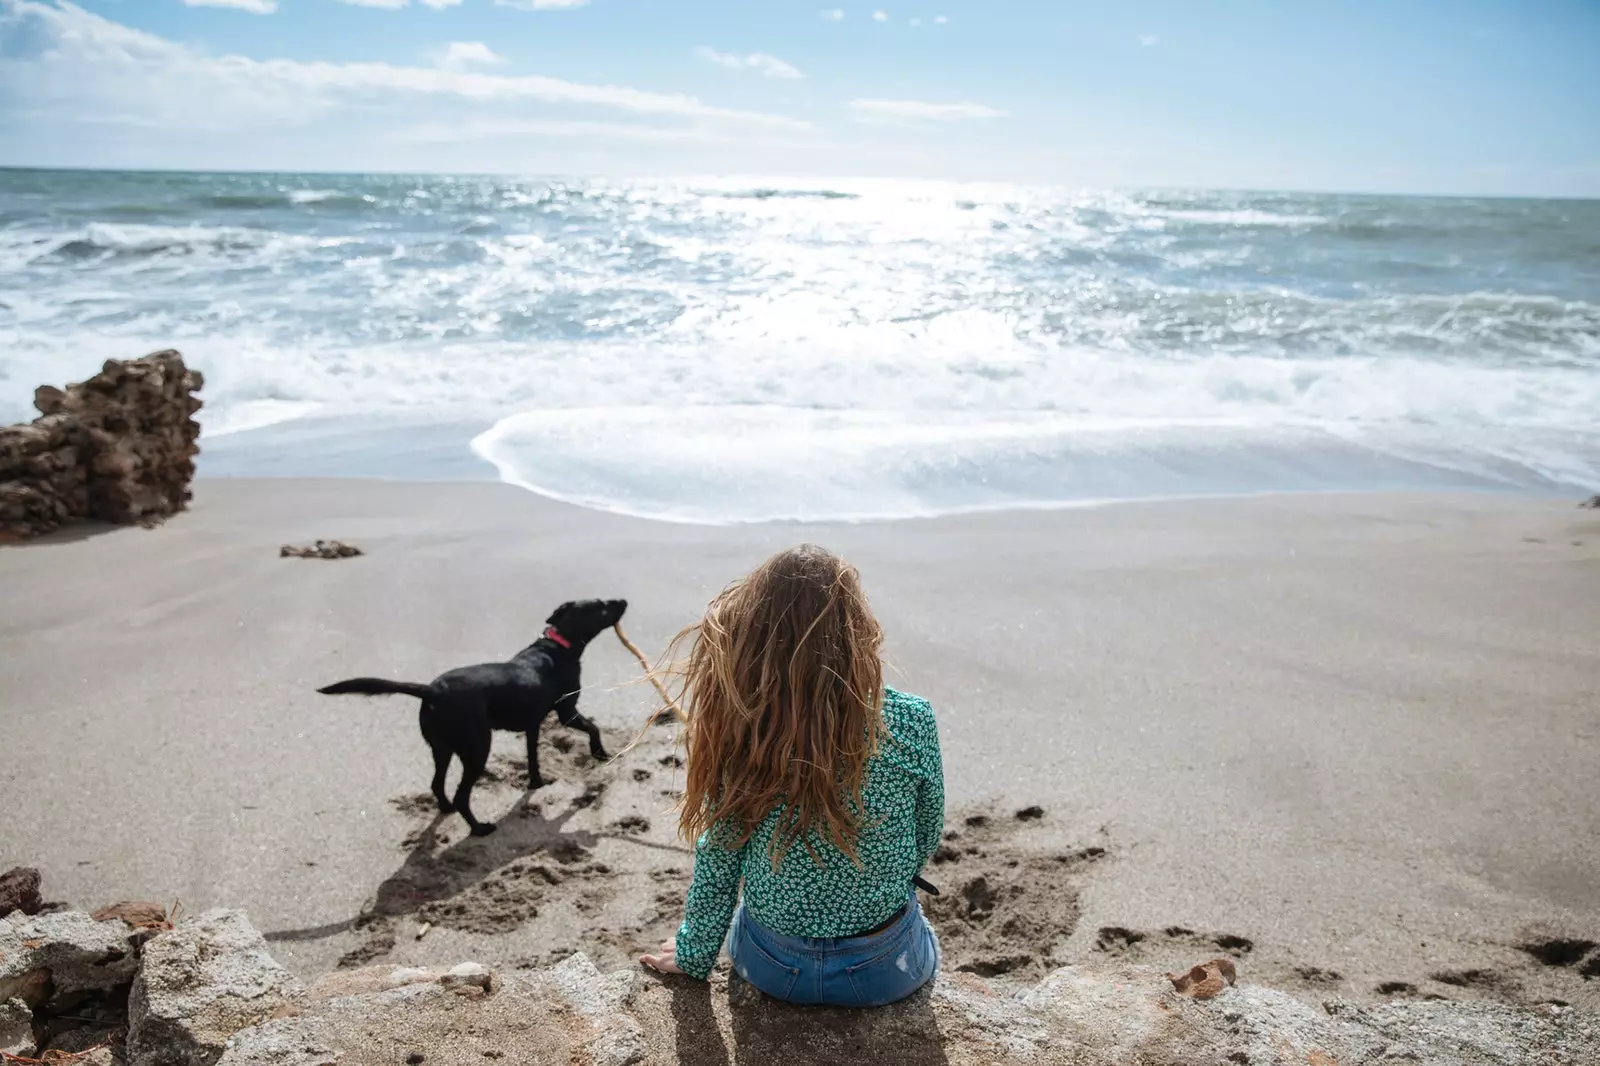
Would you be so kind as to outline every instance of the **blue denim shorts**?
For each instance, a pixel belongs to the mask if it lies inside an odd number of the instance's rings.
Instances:
[[[941,958],[938,940],[913,893],[902,915],[885,929],[863,936],[840,938],[815,938],[788,936],[770,930],[750,917],[741,903],[733,919],[728,948],[736,973],[763,993],[788,1003],[860,1007],[882,1006],[906,998],[933,978]]]

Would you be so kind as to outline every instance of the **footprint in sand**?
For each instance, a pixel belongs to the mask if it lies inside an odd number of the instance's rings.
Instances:
[[[966,816],[947,832],[924,876],[942,888],[940,896],[923,896],[922,904],[940,939],[949,968],[986,977],[1009,976],[1034,980],[1062,961],[1056,954],[1075,929],[1080,915],[1076,878],[1107,853],[1100,846],[1061,851],[1040,851],[1031,846],[1032,837],[1019,825],[1043,817],[1042,809],[1029,807],[1004,820],[980,812]]]

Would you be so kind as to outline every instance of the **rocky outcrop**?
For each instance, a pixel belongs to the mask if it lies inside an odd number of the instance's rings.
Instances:
[[[294,1007],[305,992],[296,979],[269,955],[264,939],[237,910],[213,910],[179,923],[176,928],[147,942],[128,1003],[127,1059],[132,1066],[211,1066],[219,1060],[232,1034]]]
[[[26,867],[16,867],[0,876],[0,919],[18,911],[24,915],[35,915],[42,909],[43,903],[40,892],[41,878],[38,869]]]
[[[129,930],[120,923],[98,923],[83,913],[64,912],[0,919],[0,1003],[19,998],[33,1011],[53,1009],[95,994],[105,994],[130,985],[137,967],[136,946],[131,942]]]
[[[188,503],[200,428],[193,416],[200,408],[201,374],[187,369],[179,353],[168,350],[130,361],[109,360],[98,375],[64,390],[45,385],[35,392],[35,405],[42,415],[31,423],[0,428],[0,540],[23,540],[84,519],[120,524],[156,522],[184,509]]]
[[[1408,1002],[1369,1008],[1335,1001],[1316,1008],[1279,991],[1249,986],[1225,988],[1208,1000],[1183,996],[1163,974],[1147,967],[1063,968],[1027,991],[1006,990],[969,974],[940,975],[930,988],[897,1005],[872,1011],[794,1008],[765,998],[737,979],[717,976],[709,984],[630,971],[604,974],[579,954],[550,969],[498,975],[490,992],[451,990],[442,972],[383,967],[344,973],[314,986],[303,1012],[236,1033],[220,1066],[389,1062],[570,1062],[609,1066],[780,1062],[802,1066],[865,1060],[875,1065],[1069,1063],[1081,1066],[1231,1066],[1237,1064],[1316,1066],[1383,1062],[1443,1066],[1585,1066],[1600,1061],[1600,1017],[1560,1007],[1518,1008],[1486,1003]]]
[[[78,913],[0,921],[0,1052],[96,1066],[361,1066],[368,1063],[576,1063],[588,1066],[659,1066],[777,1062],[805,1066],[863,1060],[881,1066],[1044,1064],[1174,1066],[1346,1066],[1387,1063],[1415,1066],[1591,1066],[1600,1061],[1600,1014],[1554,1005],[1519,1007],[1483,1002],[1408,1001],[1369,1007],[1333,999],[1316,1006],[1281,992],[1240,982],[1231,960],[1213,960],[1182,976],[1129,965],[1060,968],[1032,987],[1004,986],[967,973],[945,973],[911,999],[876,1011],[796,1008],[768,999],[735,977],[718,974],[708,983],[627,970],[604,974],[581,953],[547,969],[493,973],[475,962],[444,968],[381,966],[331,973],[304,990],[271,958],[261,937],[237,911],[211,911],[166,929],[152,912],[122,904],[103,922]],[[66,1001],[77,1018],[87,997],[132,978],[125,1044],[103,1024],[57,1033],[48,1017]]]
[[[110,1042],[119,1035],[125,1018],[125,997],[138,965],[138,945],[133,932],[121,923],[100,923],[81,913],[60,912],[30,916],[19,913],[0,920],[0,1051],[13,1056],[30,1057],[43,1048],[61,1052],[82,1052]]]

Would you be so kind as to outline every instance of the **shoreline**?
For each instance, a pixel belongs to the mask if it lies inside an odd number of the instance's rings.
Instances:
[[[314,695],[316,684],[357,671],[414,679],[514,651],[561,598],[626,595],[628,634],[651,655],[723,585],[776,547],[814,537],[857,562],[888,633],[893,682],[934,701],[945,746],[951,829],[975,836],[929,876],[953,899],[974,876],[1011,877],[1031,912],[1052,923],[1026,967],[1115,960],[1176,968],[1243,940],[1242,975],[1305,995],[1379,996],[1379,986],[1408,985],[1410,994],[1600,1005],[1600,983],[1537,961],[1527,946],[1552,938],[1600,940],[1600,808],[1588,786],[1600,747],[1594,708],[1600,516],[1562,501],[1494,494],[1351,494],[1141,502],[1134,506],[975,514],[892,522],[699,526],[623,517],[563,504],[499,483],[204,478],[192,509],[158,530],[83,531],[0,552],[0,581],[26,609],[0,623],[12,756],[0,776],[17,861],[40,866],[55,894],[90,907],[119,898],[181,899],[195,911],[222,901],[249,909],[287,966],[307,974],[365,950],[386,961],[532,963],[578,948],[613,966],[675,919],[688,867],[667,815],[672,730],[660,729],[624,761],[596,768],[546,730],[542,749],[560,779],[483,846],[409,804],[427,784],[427,759],[407,700],[336,703]],[[601,641],[586,657],[584,708],[619,748],[649,713],[651,693],[622,647]],[[501,782],[481,791],[481,812],[521,811],[515,761],[521,738],[497,737]],[[368,555],[340,562],[278,560],[277,545],[322,537],[355,542]],[[995,928],[975,928],[956,949],[983,963],[1011,950]],[[1443,981],[1475,970],[1501,975],[1493,987]],[[1045,817],[1016,825],[1012,813],[1034,804]]]
[[[829,524],[865,525],[989,515],[1046,513],[1132,504],[1196,503],[1281,497],[1449,495],[1460,494],[1541,502],[1569,500],[1575,504],[1592,494],[1581,486],[1552,483],[1541,488],[1483,477],[1462,479],[1461,472],[1415,464],[1416,470],[1431,470],[1442,479],[1435,483],[1376,467],[1366,472],[1378,480],[1248,487],[1216,481],[1197,491],[1132,493],[1046,499],[1015,497],[938,506],[921,502],[902,505],[903,511],[831,512],[814,517],[789,515],[708,517],[572,493],[536,483],[483,452],[478,443],[506,419],[458,415],[440,418],[312,416],[207,438],[197,462],[197,480],[369,480],[400,484],[496,483],[556,504],[619,518],[693,527]]]

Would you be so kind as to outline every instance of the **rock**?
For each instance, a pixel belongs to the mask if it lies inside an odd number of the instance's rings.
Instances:
[[[584,1057],[595,1066],[634,1066],[645,1059],[649,1050],[643,1031],[639,1024],[631,1018],[618,1018],[604,1028],[601,1033],[583,1046]]]
[[[1434,1066],[1586,1065],[1600,1062],[1600,1014],[1575,1008],[1557,1012],[1479,1002],[1411,1002],[1368,1008],[1333,1000],[1321,1010],[1272,989],[1240,985],[1211,1001],[1183,995],[1160,973],[1144,966],[1065,967],[1020,994],[968,973],[941,974],[928,989],[890,1007],[870,1011],[795,1008],[766,998],[742,982],[715,974],[709,984],[678,978],[647,978],[634,971],[602,974],[586,956],[574,955],[551,969],[510,973],[491,995],[461,996],[444,987],[447,976],[476,979],[488,973],[474,963],[444,971],[390,966],[345,972],[318,982],[302,1016],[267,1021],[234,1034],[219,1066],[328,1066],[338,1062],[400,1063],[421,1050],[430,1062],[572,1062],[596,1066],[781,1061],[792,1066],[816,1066],[860,1059],[881,1066],[933,1062],[1005,1064],[1074,1062],[1078,1066],[1231,1066],[1240,1063],[1318,1066],[1389,1061]],[[1225,976],[1220,958],[1200,967]],[[339,993],[319,1000],[316,989]]]
[[[203,387],[201,375],[186,368],[179,353],[168,350],[134,360],[106,362],[98,375],[64,390],[45,385],[35,392],[35,405],[42,414],[31,423],[0,428],[0,540],[20,540],[46,533],[70,522],[88,519],[120,524],[157,522],[187,507],[200,428],[193,416],[202,403],[193,395]]]
[[[19,998],[0,1001],[0,1054],[22,1057],[32,1057],[35,1052],[35,1039],[33,1031],[33,1014],[26,1002]]]
[[[136,929],[146,929],[165,930],[172,928],[172,924],[168,919],[167,909],[158,903],[123,901],[102,907],[90,916],[96,921],[120,920],[130,927]]]
[[[280,549],[280,557],[313,558],[333,560],[360,556],[365,553],[359,548],[343,542],[318,540],[313,545],[301,547],[285,544]]]
[[[19,997],[34,1011],[80,993],[107,993],[129,984],[137,966],[136,950],[126,927],[96,922],[78,911],[0,918],[0,1002]]]
[[[0,919],[19,911],[25,916],[37,915],[44,904],[40,893],[41,879],[38,869],[25,867],[16,867],[0,876]]]
[[[626,970],[603,975],[588,957],[580,952],[568,957],[549,971],[550,977],[566,998],[580,1013],[590,1016],[613,1015],[622,1011],[630,1003],[641,976],[634,971]]]
[[[440,983],[445,988],[460,991],[475,992],[481,994],[492,991],[492,974],[486,967],[474,962],[466,962],[454,966],[441,976]]]
[[[1183,974],[1167,973],[1166,978],[1173,983],[1175,992],[1195,999],[1212,999],[1236,983],[1236,967],[1233,961],[1227,958],[1217,958],[1193,967]]]
[[[129,1066],[210,1066],[221,1057],[230,1038],[239,1031],[295,1007],[305,995],[298,981],[272,958],[262,937],[237,910],[214,910],[180,922],[174,930],[157,935],[144,946],[142,963],[130,993],[127,1049]]]
[[[1578,507],[1586,509],[1600,509],[1600,495],[1596,495],[1580,503]]]

